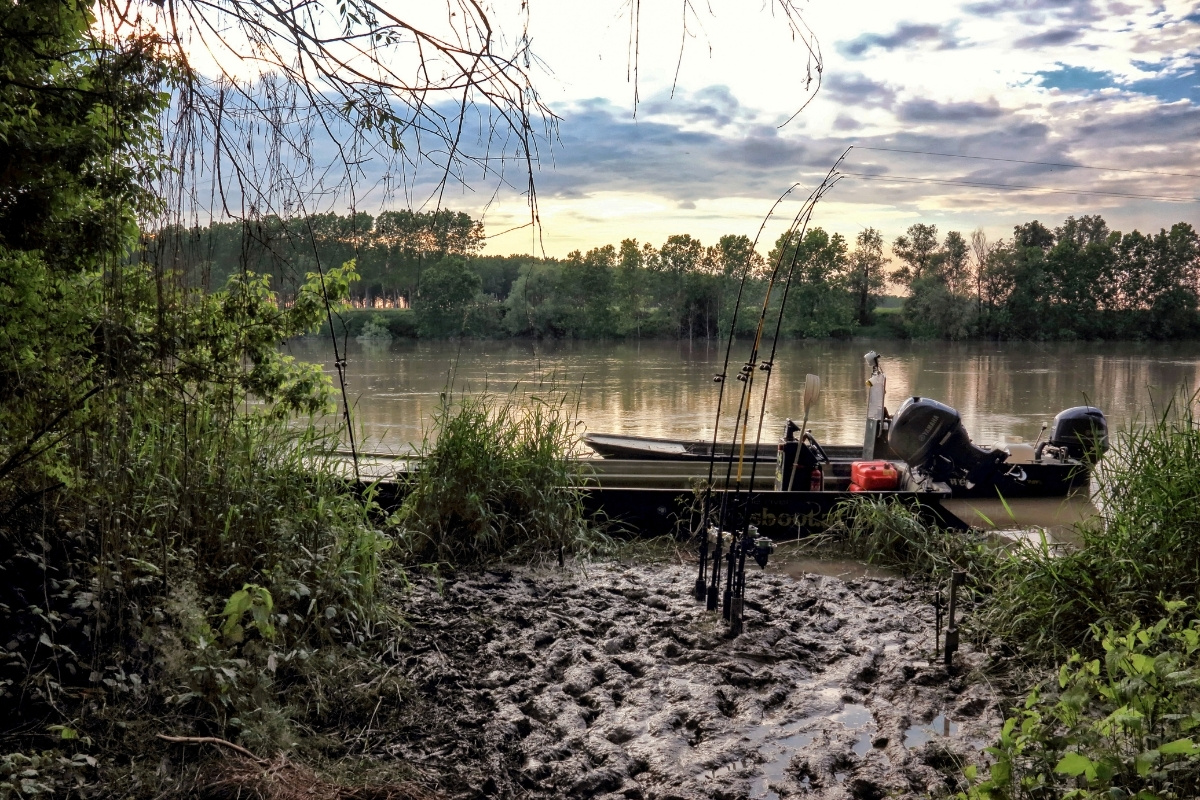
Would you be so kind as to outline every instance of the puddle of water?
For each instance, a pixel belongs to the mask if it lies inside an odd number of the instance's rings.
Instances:
[[[903,742],[906,747],[917,747],[925,744],[936,737],[952,737],[957,735],[960,725],[946,717],[946,714],[940,714],[927,724],[918,724],[909,726],[904,733]]]
[[[779,737],[758,751],[764,761],[758,765],[761,775],[752,781],[748,797],[754,800],[778,800],[779,795],[770,788],[771,784],[781,781],[794,753],[810,744],[815,737],[815,733],[808,730],[815,718],[804,718],[784,725],[777,729]],[[765,731],[767,726],[762,726]]]
[[[1008,500],[1008,510],[999,499],[975,498],[943,501],[943,505],[967,524],[989,530],[1005,531],[1026,530],[1036,527],[1045,529],[1053,540],[1077,544],[1077,536],[1074,531],[1074,526],[1098,513],[1089,500],[1087,492],[1078,491],[1066,497],[1044,498],[1017,498]]]
[[[769,779],[765,776],[755,780],[751,784],[749,797],[755,800],[780,800],[780,796],[773,790],[769,789]]]
[[[862,727],[873,720],[871,712],[864,706],[860,704],[846,704],[842,711],[828,718],[832,721],[838,722],[848,729],[857,729]]]
[[[809,575],[818,575],[837,578],[845,581],[861,579],[874,579],[899,577],[899,573],[849,559],[828,559],[784,553],[781,558],[778,552],[767,567],[767,572],[786,575],[795,579],[801,579]]]

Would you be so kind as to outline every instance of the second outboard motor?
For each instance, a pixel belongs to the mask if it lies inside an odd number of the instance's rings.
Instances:
[[[1108,426],[1103,412],[1092,406],[1080,406],[1064,410],[1055,417],[1052,425],[1048,445],[1064,452],[1067,456],[1078,460],[1089,459],[1097,459],[1108,450]],[[1039,446],[1039,458],[1043,448]]]
[[[971,441],[956,410],[942,403],[927,398],[911,397],[904,402],[892,418],[888,438],[889,448],[912,467],[928,474],[936,480],[945,480],[951,477],[964,477],[969,484],[978,483],[995,472],[997,464],[1005,459],[1007,453],[1002,449],[988,450],[975,446]]]

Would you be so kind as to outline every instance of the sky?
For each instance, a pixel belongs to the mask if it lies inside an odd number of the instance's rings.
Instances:
[[[527,27],[536,59],[529,66],[540,96],[558,120],[555,134],[538,142],[537,195],[540,229],[532,228],[520,168],[509,173],[511,186],[469,171],[440,198],[442,206],[484,218],[488,253],[562,256],[630,238],[660,246],[669,235],[687,233],[710,245],[724,234],[758,235],[763,254],[793,218],[801,201],[843,154],[841,180],[818,206],[811,222],[850,240],[867,227],[879,228],[888,243],[914,223],[936,224],[940,232],[983,229],[992,241],[1011,235],[1013,226],[1037,219],[1053,228],[1070,215],[1101,214],[1113,229],[1151,232],[1183,220],[1200,227],[1200,75],[1200,2],[1108,0],[922,0],[921,4],[868,0],[796,0],[791,22],[777,0],[491,0],[486,6],[502,51]],[[404,207],[429,208],[431,169],[417,175],[414,193],[386,189],[387,163],[368,152],[359,163],[356,208],[373,213]],[[820,47],[820,80],[803,42],[796,35],[795,19]],[[637,81],[632,80],[630,12],[639,7]],[[433,3],[396,11],[429,16],[443,6]],[[475,129],[475,148],[488,147],[486,130]],[[768,220],[776,198],[798,186]],[[335,136],[313,146],[331,153]]]
[[[1037,218],[1053,228],[1069,215],[1100,214],[1117,230],[1157,230],[1179,221],[1200,224],[1200,75],[1200,4],[1051,0],[898,3],[869,0],[816,0],[796,6],[819,43],[824,68],[820,88],[804,110],[807,53],[770,0],[696,2],[683,33],[679,2],[642,1],[637,105],[628,75],[629,6],[614,2],[534,2],[529,19],[533,46],[546,68],[537,78],[541,95],[559,117],[558,139],[546,149],[536,179],[542,231],[540,245],[527,229],[494,236],[529,219],[523,198],[482,185],[446,196],[444,204],[484,215],[490,253],[539,252],[557,256],[630,238],[661,244],[669,235],[686,232],[709,244],[728,232],[754,237],[778,196],[797,182],[801,199],[848,147],[840,169],[846,176],[817,208],[812,223],[850,239],[871,225],[890,241],[914,223],[936,224],[940,231],[984,229],[992,240],[1011,235],[1013,226]],[[780,206],[759,242],[764,253],[798,208],[795,203]],[[900,153],[895,149],[1006,160],[983,160]],[[1032,162],[1107,168],[1081,169],[1016,162]],[[1021,190],[946,182],[1035,187]]]

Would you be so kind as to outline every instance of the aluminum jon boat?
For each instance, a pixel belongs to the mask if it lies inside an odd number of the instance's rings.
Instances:
[[[582,440],[601,458],[658,462],[718,462],[742,461],[775,464],[774,473],[790,472],[788,461],[807,469],[821,464],[831,478],[849,478],[855,462],[887,460],[919,484],[946,483],[954,497],[1059,497],[1089,483],[1089,464],[1107,449],[1107,423],[1101,410],[1086,405],[1064,410],[1054,418],[1048,439],[1032,444],[1013,444],[1002,447],[981,447],[971,443],[956,409],[925,397],[907,398],[893,417],[885,408],[886,377],[873,351],[865,356],[871,370],[863,445],[822,445],[788,419],[783,437],[778,442],[740,445],[722,442],[657,438],[600,433],[587,433]],[[797,462],[792,455],[798,440],[801,457]]]

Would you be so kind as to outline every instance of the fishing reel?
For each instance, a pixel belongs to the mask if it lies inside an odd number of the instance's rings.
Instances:
[[[774,553],[776,549],[775,543],[769,537],[761,536],[752,538],[752,546],[749,552],[751,553],[755,561],[761,568],[765,569],[769,559],[770,555]]]

